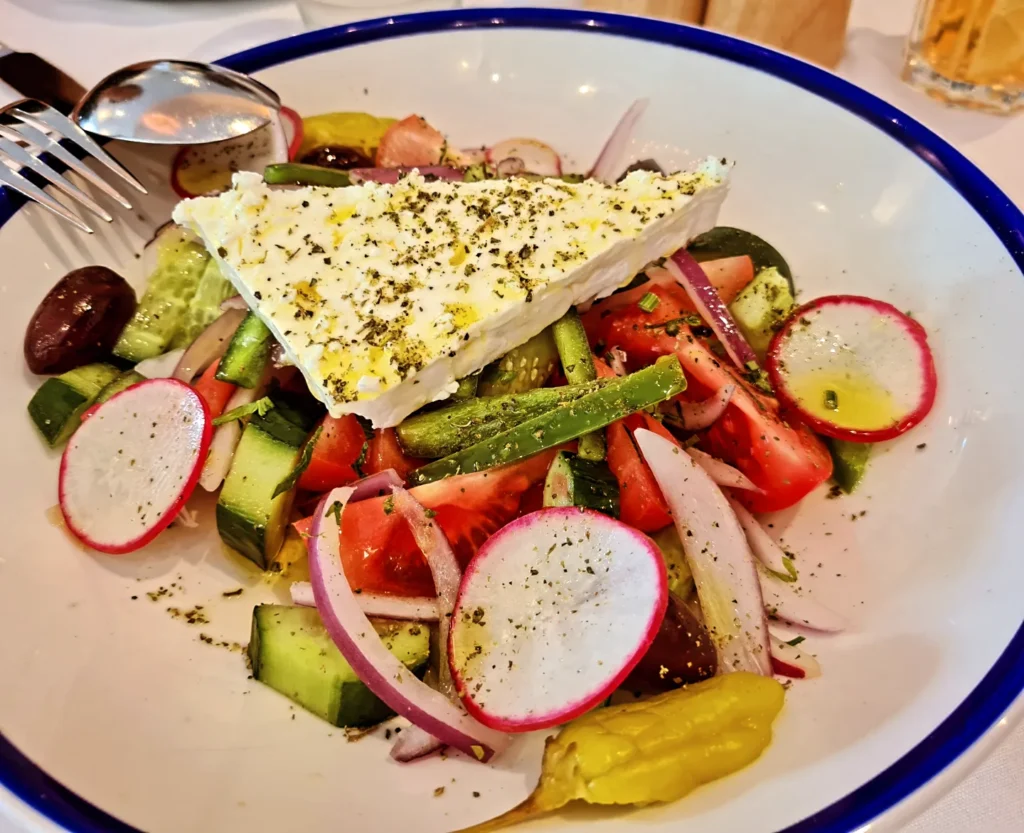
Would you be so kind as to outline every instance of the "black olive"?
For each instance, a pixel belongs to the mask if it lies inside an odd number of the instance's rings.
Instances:
[[[374,161],[357,148],[330,145],[317,148],[307,153],[298,161],[302,163],[337,169],[346,170],[357,168],[374,167]]]

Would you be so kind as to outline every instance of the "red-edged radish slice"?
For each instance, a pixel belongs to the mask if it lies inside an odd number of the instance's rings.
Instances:
[[[438,599],[430,597],[410,597],[373,593],[364,591],[358,594],[360,607],[367,616],[388,619],[420,621],[431,622],[438,621]],[[309,582],[292,582],[289,588],[292,604],[313,607],[315,603],[312,586]]]
[[[763,491],[738,469],[711,455],[697,448],[688,448],[686,453],[709,475],[716,485],[723,487],[757,492],[761,493]]]
[[[287,148],[288,159],[293,161],[296,157],[304,139],[304,129],[302,117],[292,108],[282,106],[280,112],[285,141]]]
[[[224,141],[199,145],[183,146],[175,156],[171,172],[171,185],[176,194],[182,198],[195,197],[229,188],[234,172],[246,170],[261,171],[269,164],[289,161],[289,146],[282,123],[270,122],[251,133]]]
[[[522,171],[543,176],[555,177],[561,175],[562,169],[560,155],[547,144],[533,139],[525,138],[513,138],[496,143],[487,150],[486,161],[492,167],[497,168],[506,159],[518,159],[522,161]]]
[[[769,345],[766,367],[779,401],[799,412],[812,429],[828,436],[851,441],[876,442],[892,439],[923,421],[934,404],[937,384],[936,371],[923,326],[890,304],[862,296],[840,295],[819,298],[797,309]]]
[[[649,538],[623,523],[593,511],[564,507],[538,510],[510,523],[489,538],[466,569],[453,617],[450,640],[451,671],[466,709],[484,724],[507,732],[524,732],[562,724],[595,706],[613,692],[640,660],[658,632],[667,604],[667,581],[663,559]]]
[[[804,649],[802,639],[797,645],[793,645],[781,639],[774,634],[770,634],[772,667],[775,674],[796,679],[803,679],[820,677],[822,672],[821,667],[817,660]]]
[[[746,536],[751,549],[754,554],[762,564],[770,570],[782,576],[796,578],[796,572],[792,565],[792,560],[775,540],[769,534],[760,523],[742,504],[730,497],[729,502]]]
[[[189,386],[175,379],[152,379],[132,386],[103,403],[73,435],[64,452],[59,473],[59,503],[68,529],[88,546],[105,553],[118,554],[133,551],[145,545],[174,520],[195,487],[211,440],[212,424],[204,400]]]
[[[700,315],[712,329],[729,356],[739,369],[749,369],[752,363],[754,370],[758,367],[757,357],[739,330],[726,305],[702,268],[686,250],[680,248],[665,263],[665,267],[684,289]]]
[[[634,437],[668,504],[694,578],[697,593],[707,626],[715,641],[719,657],[719,672],[748,671],[766,676],[771,673],[769,640],[757,565],[738,521],[722,491],[699,465],[670,441],[646,429],[637,429]]]
[[[622,117],[607,140],[590,172],[590,177],[609,184],[613,184],[625,168],[626,149],[632,139],[637,125],[649,106],[649,98],[635,100]]]
[[[413,674],[388,650],[359,606],[358,598],[345,576],[340,549],[340,518],[352,493],[352,488],[342,487],[328,492],[317,508],[308,542],[310,575],[317,609],[328,633],[361,681],[389,707],[444,743],[459,749],[477,760],[486,761],[508,744],[508,737],[481,724],[441,693],[432,689]]]
[[[810,597],[805,590],[794,584],[780,578],[764,569],[758,569],[758,575],[766,611],[772,617],[796,626],[824,632],[839,632],[845,630],[846,622],[843,617]]]

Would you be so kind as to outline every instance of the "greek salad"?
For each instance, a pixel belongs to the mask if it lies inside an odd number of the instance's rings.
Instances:
[[[45,444],[62,449],[58,502],[68,532],[99,553],[138,551],[175,522],[208,526],[258,570],[281,571],[286,560],[307,559],[309,579],[291,582],[292,605],[260,604],[253,609],[248,655],[253,677],[335,726],[366,728],[400,715],[391,757],[409,763],[448,747],[486,764],[518,733],[549,729],[540,783],[526,802],[476,830],[492,829],[581,800],[600,805],[672,801],[755,760],[767,745],[785,694],[778,678],[807,679],[823,673],[807,643],[844,628],[844,618],[799,588],[802,559],[785,550],[758,515],[795,506],[816,490],[851,493],[867,474],[873,445],[897,438],[925,419],[935,400],[936,371],[923,326],[884,300],[839,294],[798,303],[793,273],[780,251],[750,231],[716,224],[732,173],[730,162],[709,157],[689,171],[665,172],[654,159],[626,164],[626,150],[646,102],[626,112],[588,172],[570,173],[555,149],[533,138],[458,150],[427,120],[338,112],[303,118],[285,108],[281,122],[221,145],[183,148],[174,161],[170,184],[183,201],[142,252],[148,280],[140,296],[114,270],[94,265],[70,271],[43,299],[27,328],[24,353],[30,371],[46,376],[27,407]],[[218,493],[215,517],[193,518],[186,504],[196,489]],[[785,640],[776,622],[803,634]]]

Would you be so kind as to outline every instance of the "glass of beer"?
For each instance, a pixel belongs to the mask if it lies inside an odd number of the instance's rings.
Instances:
[[[913,86],[946,103],[1005,113],[1024,108],[1024,0],[920,0],[906,50],[903,78]]]

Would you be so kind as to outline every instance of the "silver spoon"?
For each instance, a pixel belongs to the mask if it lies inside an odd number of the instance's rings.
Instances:
[[[91,133],[124,141],[152,144],[201,144],[220,141],[246,134],[277,118],[282,103],[275,92],[250,77],[216,65],[174,60],[158,60],[129,65],[107,76],[82,98],[71,113],[71,119]]]

